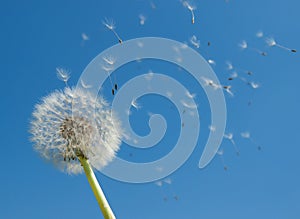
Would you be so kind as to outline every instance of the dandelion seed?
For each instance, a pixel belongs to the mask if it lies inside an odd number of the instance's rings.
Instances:
[[[146,17],[144,15],[140,14],[139,16],[140,22],[139,21],[140,25],[144,25],[146,20]]]
[[[216,90],[216,89],[220,89],[222,86],[216,83],[212,80],[204,77],[201,77],[201,79],[205,82],[205,86],[211,86],[212,88]]]
[[[260,50],[260,49],[249,47],[247,42],[244,40],[242,42],[238,44],[241,49],[244,50],[248,48],[263,56],[267,56],[267,53],[263,51]]]
[[[232,96],[234,96],[234,95],[231,90],[231,87],[233,86],[223,86],[224,90],[229,94]]]
[[[166,92],[167,97],[171,98],[173,95],[173,93],[169,91]]]
[[[212,65],[216,65],[216,62],[212,59],[208,59],[208,63]]]
[[[115,83],[113,83],[110,73],[110,70],[111,72],[114,68],[115,67],[111,66],[102,65],[102,69],[106,72],[110,82],[112,89],[112,95],[113,95],[115,94],[115,90],[117,90],[116,87],[117,89],[117,84]]]
[[[156,181],[155,184],[156,185],[160,187],[164,184],[163,183],[162,181]]]
[[[172,185],[172,180],[169,178],[167,178],[163,180],[164,182],[170,185],[171,183]]]
[[[254,82],[250,82],[249,85],[254,89],[256,89],[260,87],[260,85],[259,84]]]
[[[81,86],[86,89],[88,89],[92,87],[93,86],[86,84],[81,78],[80,83],[81,81]]]
[[[215,132],[216,131],[216,127],[211,125],[208,127],[211,132]]]
[[[242,50],[247,49],[248,45],[246,41],[244,40],[242,41],[237,45],[242,49]]]
[[[81,36],[83,41],[88,41],[89,40],[89,36],[85,33],[82,33]]]
[[[295,49],[291,49],[282,45],[278,44],[275,40],[275,39],[271,37],[267,37],[269,38],[266,38],[266,42],[268,46],[272,47],[276,47],[275,46],[282,49],[293,52],[294,54],[296,51]]]
[[[111,56],[106,56],[101,58],[109,65],[114,65],[116,61],[116,58],[115,58]]]
[[[192,94],[188,91],[185,92],[187,93],[185,93],[188,98],[193,99],[195,98],[196,94]]]
[[[225,165],[225,162],[223,157],[224,153],[224,152],[223,148],[222,150],[219,150],[215,153],[217,153],[218,156],[219,154],[223,167],[226,172],[228,169],[227,165]]]
[[[227,70],[233,70],[234,67],[233,66],[231,62],[227,61],[226,63],[227,67]]]
[[[194,103],[193,102],[189,103],[188,103],[183,100],[181,100],[182,105],[187,108],[190,109],[197,109],[198,106]]]
[[[194,10],[196,9],[195,5],[194,7],[189,4],[188,1],[183,1],[182,3],[184,7],[186,7],[191,13],[191,21],[193,25],[195,22]]]
[[[136,99],[133,99],[131,102],[131,106],[132,106],[138,110],[141,108],[140,103],[139,105]]]
[[[152,79],[154,75],[154,74],[150,69],[149,71],[146,75],[145,73],[145,77],[144,75],[145,79],[149,81],[152,80]]]
[[[95,98],[94,95],[84,90],[66,87],[63,91],[55,91],[48,96],[43,98],[40,104],[36,104],[33,114],[30,131],[31,135],[31,139],[34,144],[34,148],[45,160],[50,161],[60,170],[69,174],[78,174],[84,171],[90,183],[103,214],[107,218],[115,218],[111,209],[94,174],[92,167],[99,170],[105,166],[115,158],[115,154],[119,149],[121,142],[121,130],[119,122],[112,115],[108,104],[100,97]],[[105,210],[101,206],[106,206]]]
[[[156,8],[156,6],[151,0],[150,5],[153,10],[157,9]]]
[[[229,139],[227,140],[231,140],[230,141],[234,147],[237,155],[241,154],[240,153],[237,147],[233,138],[233,134],[231,133],[226,133],[228,134],[224,134],[224,138]]]
[[[102,57],[102,58],[105,62],[105,63],[109,65],[110,66],[107,66],[103,65],[102,68],[104,70],[108,73],[109,79],[110,77],[111,86],[115,88],[112,88],[112,95],[114,95],[116,89],[117,91],[118,87],[117,83],[114,83],[114,87],[113,84],[111,77],[109,73],[110,70],[111,72],[114,68],[113,64],[114,65],[116,61],[116,59],[114,57],[110,56],[105,56],[107,57]],[[116,76],[115,77],[115,81],[117,81]]]
[[[199,48],[200,46],[200,39],[199,41],[195,35],[194,35],[190,38],[190,42],[195,48]]]
[[[237,72],[233,72],[228,79],[229,80],[235,80],[233,79],[238,78],[238,73]]]
[[[68,86],[67,83],[70,77],[70,72],[67,70],[63,68],[57,67],[56,70],[57,75],[58,79],[64,82],[65,82],[66,86]]]
[[[116,27],[115,26],[115,22],[112,20],[110,20],[106,18],[105,17],[105,21],[102,21],[103,25],[107,28],[114,33],[115,37],[117,38],[119,43],[122,44],[122,40],[119,36],[117,32],[115,31]]]
[[[258,38],[262,38],[264,35],[265,34],[261,31],[258,31],[256,34],[257,39]]]
[[[245,132],[240,133],[242,138],[248,139],[256,146],[258,150],[261,150],[261,146],[256,143],[251,136],[250,132],[247,131]]]

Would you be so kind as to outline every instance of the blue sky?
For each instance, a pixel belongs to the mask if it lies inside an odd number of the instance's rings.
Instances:
[[[201,87],[171,64],[146,60],[139,63],[131,63],[116,73],[116,80],[120,86],[134,76],[146,73],[150,70],[173,76],[197,95],[195,99],[200,106],[201,127],[200,136],[196,149],[188,161],[177,171],[169,177],[172,181],[171,185],[165,184],[161,187],[154,184],[129,184],[116,181],[96,172],[100,182],[117,217],[126,219],[139,218],[147,219],[158,218],[259,218],[300,218],[299,136],[300,108],[299,85],[299,55],[276,47],[269,48],[262,38],[254,36],[260,29],[266,37],[271,36],[284,46],[300,49],[299,2],[295,0],[279,1],[264,0],[240,1],[204,0],[192,1],[198,7],[195,11],[195,25],[191,24],[190,12],[178,1],[139,0],[133,1],[19,1],[0,2],[1,46],[1,62],[2,78],[1,95],[2,105],[0,109],[1,117],[2,157],[1,162],[0,213],[2,218],[94,218],[102,217],[85,175],[69,176],[56,170],[52,165],[44,162],[32,148],[32,144],[29,140],[29,124],[34,105],[44,96],[56,89],[63,89],[64,84],[56,78],[55,68],[59,66],[72,70],[69,84],[75,85],[83,70],[93,58],[107,48],[118,43],[112,32],[108,31],[101,23],[105,17],[113,19],[116,23],[116,30],[123,40],[152,36],[168,38],[182,42],[188,42],[193,34],[200,40],[201,46],[197,51],[205,57],[214,59],[217,64],[213,67],[222,84],[230,84],[227,80],[230,73],[226,68],[226,61],[230,61],[240,69],[251,70],[253,75],[246,78],[259,83],[261,87],[255,90],[238,80],[231,82],[235,96],[231,97],[225,93],[228,113],[227,130],[233,133],[241,156],[236,156],[234,149],[228,140],[224,139],[221,147],[224,151],[223,159],[229,170],[225,171],[219,155],[205,169],[198,169],[198,162],[209,133],[210,113],[208,102]],[[142,151],[122,144],[119,156],[125,159],[140,162],[155,160],[169,151],[176,140],[180,127],[179,114],[165,98],[153,95],[142,97],[139,101],[142,107],[139,111],[132,109],[131,119],[133,128],[138,134],[145,135],[150,131],[147,125],[149,113],[159,113],[165,116],[170,128],[162,142],[151,151]],[[237,44],[246,39],[250,47],[257,48],[268,53],[265,57],[251,49],[241,50]],[[239,136],[242,131],[249,131],[262,150],[258,151],[255,144]],[[109,82],[102,89],[105,99],[112,100]],[[143,27],[139,23],[139,13],[147,17]],[[86,33],[91,39],[82,43],[81,33]],[[151,8],[151,2],[156,5],[156,9]],[[175,194],[180,200],[174,199]],[[212,46],[207,46],[209,40]],[[248,106],[249,99],[252,104]]]

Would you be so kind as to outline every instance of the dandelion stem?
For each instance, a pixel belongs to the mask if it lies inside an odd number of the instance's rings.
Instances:
[[[93,171],[87,159],[79,156],[78,158],[80,161],[80,162],[84,169],[86,176],[94,194],[97,200],[103,215],[105,219],[116,219],[112,210],[109,205],[101,188]]]

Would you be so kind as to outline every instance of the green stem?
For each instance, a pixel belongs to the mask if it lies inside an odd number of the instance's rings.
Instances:
[[[94,194],[97,200],[103,215],[105,219],[116,219],[112,210],[109,205],[101,188],[93,171],[87,159],[82,157],[79,157],[80,162],[84,169],[86,176]]]

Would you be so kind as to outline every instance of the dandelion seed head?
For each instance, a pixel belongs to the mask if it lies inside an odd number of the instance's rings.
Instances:
[[[122,134],[119,122],[113,116],[108,104],[100,97],[96,98],[90,93],[86,91],[68,87],[61,91],[56,91],[43,98],[40,103],[36,105],[32,117],[30,130],[32,143],[34,141],[34,148],[45,160],[53,162],[61,171],[71,174],[77,174],[82,172],[83,170],[77,157],[84,157],[88,159],[93,167],[99,170],[112,160],[114,159],[116,153],[119,149]]]

